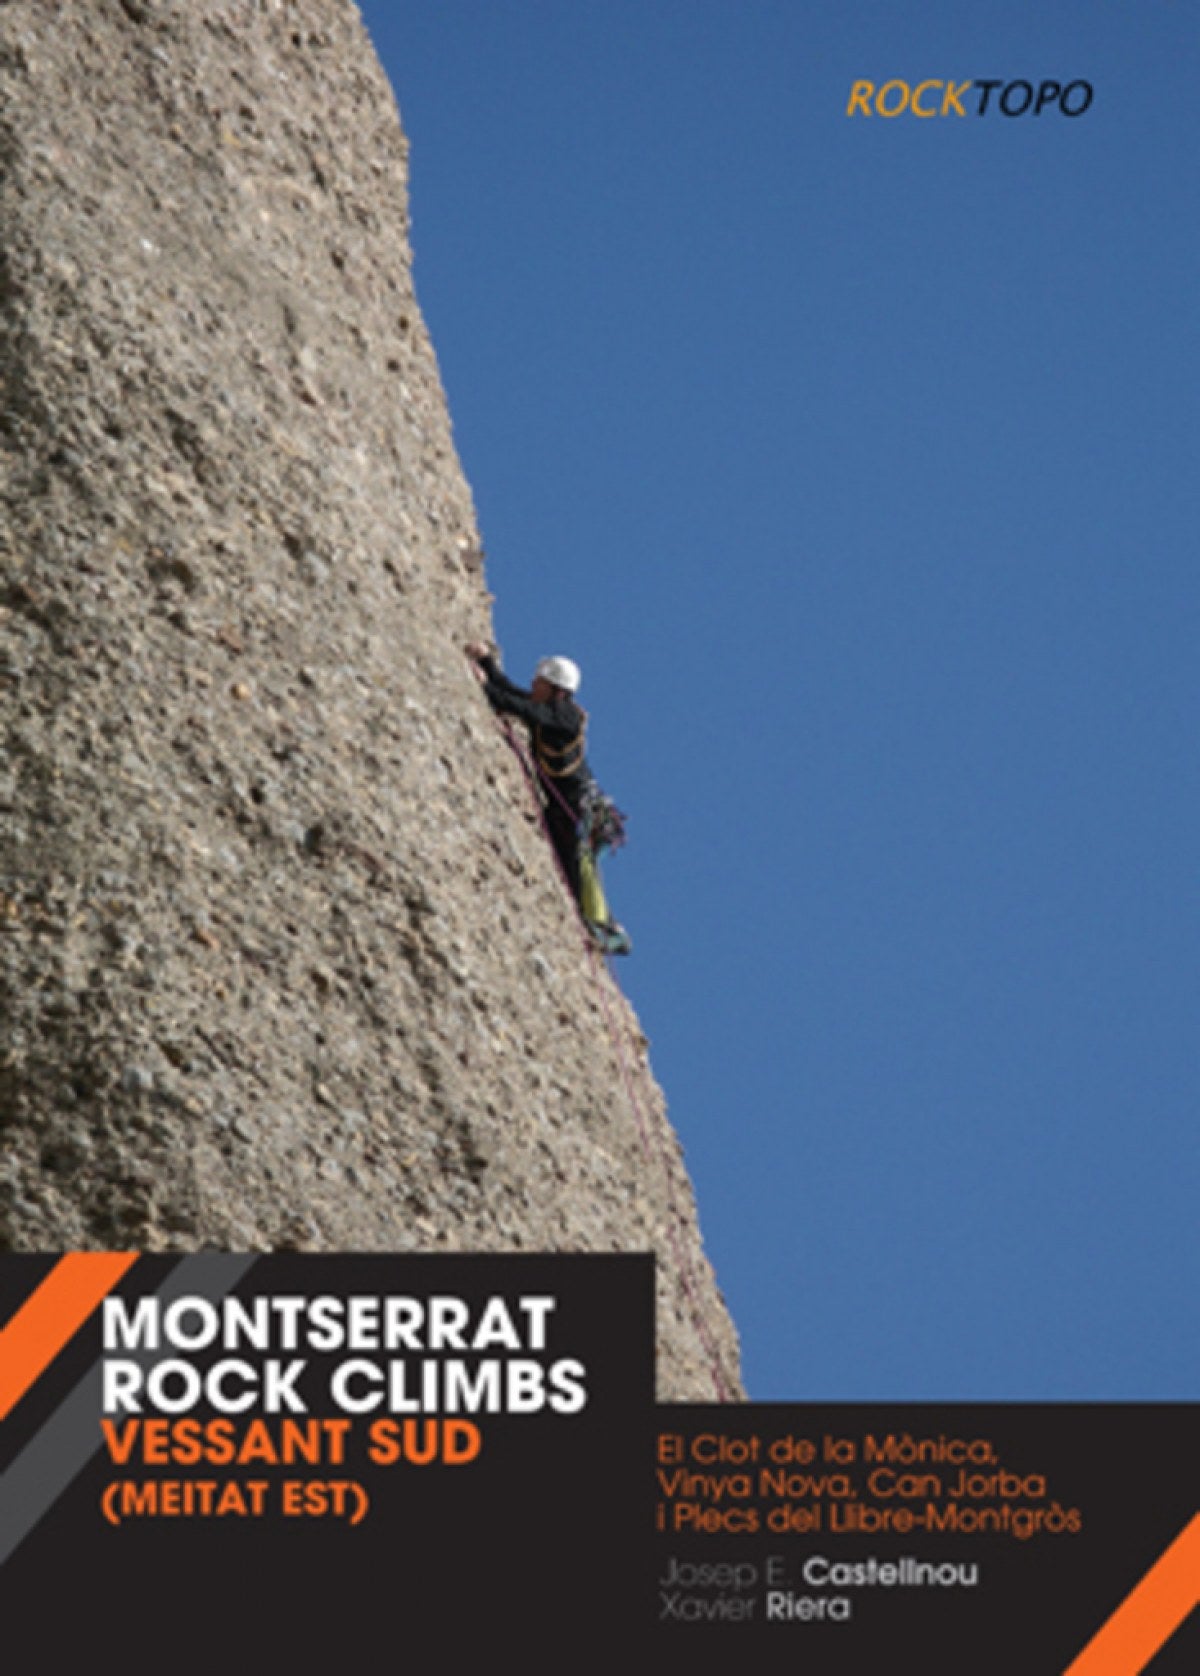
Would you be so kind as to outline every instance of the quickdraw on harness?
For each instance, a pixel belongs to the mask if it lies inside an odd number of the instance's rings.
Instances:
[[[580,827],[582,840],[596,857],[619,848],[626,842],[626,816],[593,780],[585,793],[581,813]]]

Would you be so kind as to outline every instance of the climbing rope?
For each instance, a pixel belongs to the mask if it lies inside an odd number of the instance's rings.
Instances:
[[[674,1224],[678,1208],[669,1162],[660,1143],[656,1156],[624,1046],[624,1033],[616,1025],[606,984],[597,981],[597,991],[627,1099],[647,1158],[659,1166],[666,1185],[667,1208],[671,1219],[666,1231],[681,1286],[691,1308],[694,1328],[710,1362],[709,1370],[719,1402],[732,1401],[734,1397],[726,1380],[717,1346],[706,1324],[690,1265],[678,1240]],[[575,820],[575,813],[554,782],[540,775],[503,713],[495,716],[529,783],[540,824],[564,884],[575,901],[553,843],[538,790],[539,780]],[[585,947],[597,972],[608,976],[601,951],[592,939],[581,917],[577,916]]]

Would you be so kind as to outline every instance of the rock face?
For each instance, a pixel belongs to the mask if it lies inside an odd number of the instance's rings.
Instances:
[[[524,772],[473,682],[461,646],[491,634],[481,543],[413,286],[406,225],[406,148],[391,92],[350,0],[97,0],[66,7],[7,0],[0,21],[0,1249],[656,1250],[660,1261],[660,1389],[666,1397],[740,1396],[736,1340],[699,1240],[691,1187],[635,1018],[599,957],[590,954],[549,855]]]

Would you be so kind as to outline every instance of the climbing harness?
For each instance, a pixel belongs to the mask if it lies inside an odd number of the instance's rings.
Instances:
[[[552,779],[566,778],[577,773],[583,764],[585,755],[586,717],[579,733],[563,747],[555,748],[545,743],[540,726],[534,729],[534,745],[539,771]]]
[[[679,1243],[674,1224],[681,1219],[668,1160],[660,1144],[656,1158],[648,1126],[637,1096],[622,1033],[618,1030],[605,983],[596,984],[600,1002],[629,1107],[633,1113],[643,1151],[652,1164],[657,1162],[665,1182],[667,1203],[670,1214],[667,1235],[679,1281],[691,1309],[694,1329],[709,1361],[709,1370],[718,1401],[734,1401],[714,1339],[706,1325],[689,1263]],[[537,770],[529,754],[523,749],[505,715],[495,716],[531,787],[543,831],[553,852],[553,846],[539,792]],[[596,928],[584,918],[585,945],[590,955],[626,951],[604,950],[593,935]],[[624,817],[611,806],[619,821],[619,842],[624,842]],[[551,784],[547,789],[569,808],[558,789]],[[582,858],[586,864],[589,852],[585,847]],[[593,865],[592,870],[598,888],[599,881]],[[587,876],[581,866],[581,877]]]

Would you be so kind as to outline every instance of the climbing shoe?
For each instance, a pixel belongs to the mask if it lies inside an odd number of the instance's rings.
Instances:
[[[605,955],[625,955],[631,952],[631,940],[624,928],[614,921],[605,922],[587,921],[587,929],[593,942]]]

